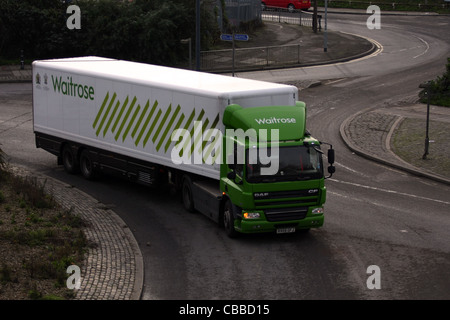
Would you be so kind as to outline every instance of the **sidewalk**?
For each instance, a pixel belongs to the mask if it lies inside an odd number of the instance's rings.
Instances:
[[[9,66],[0,66],[0,83],[8,83],[27,82],[31,82],[32,74],[32,70],[31,65],[24,65],[24,69],[22,70],[20,66],[21,65],[15,65]]]
[[[397,106],[386,108],[364,110],[346,119],[341,125],[340,134],[345,143],[354,153],[377,162],[402,170],[412,174],[450,185],[450,177],[448,173],[430,166],[430,159],[437,163],[437,168],[442,167],[449,163],[448,154],[450,147],[450,142],[444,133],[439,133],[430,134],[430,153],[427,160],[420,159],[424,152],[426,117],[427,104],[412,104],[405,106]],[[431,129],[438,124],[443,128],[450,128],[450,108],[435,106],[430,106],[430,115]],[[414,164],[406,161],[394,153],[394,141],[395,137],[397,144],[405,145],[409,157],[413,157]],[[414,121],[415,125],[409,126],[406,134],[400,135],[401,124]],[[435,141],[439,137],[443,138]],[[444,156],[440,159],[440,154]]]

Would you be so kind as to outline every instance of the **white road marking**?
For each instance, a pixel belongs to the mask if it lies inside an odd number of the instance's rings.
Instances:
[[[428,43],[424,40],[422,38],[415,36],[413,37],[415,37],[421,41],[426,45],[426,50],[420,54],[413,57],[413,59],[414,59],[423,55],[427,53],[429,49],[430,48]]]
[[[329,180],[339,183],[350,185],[361,188],[373,190],[388,193],[400,195],[412,198],[435,202],[447,205],[450,205],[450,202],[445,201],[416,195],[400,192],[393,190],[386,189],[369,186],[351,182],[343,181],[332,178]]]

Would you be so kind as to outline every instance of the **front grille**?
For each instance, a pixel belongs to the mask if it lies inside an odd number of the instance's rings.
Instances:
[[[318,204],[320,197],[320,193],[319,189],[315,188],[314,189],[294,190],[285,191],[269,192],[256,192],[253,194],[255,206],[258,209],[270,208],[271,207],[283,205],[290,205],[294,207],[298,208],[298,206],[312,206]]]
[[[276,199],[291,198],[301,197],[316,196],[319,194],[319,189],[315,188],[314,189],[294,190],[283,191],[269,192],[256,192],[253,194],[255,200]]]
[[[265,213],[267,221],[272,222],[284,221],[293,220],[300,220],[305,218],[309,209],[306,207],[294,207],[292,208],[285,208],[269,209],[265,210]]]

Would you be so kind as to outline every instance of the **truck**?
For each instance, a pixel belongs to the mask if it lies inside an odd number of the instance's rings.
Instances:
[[[228,236],[235,237],[242,233],[258,233],[263,232],[286,233],[306,231],[323,225],[326,190],[324,180],[334,173],[334,149],[328,144],[328,177],[324,174],[322,145],[327,143],[314,139],[306,128],[306,104],[298,100],[298,88],[294,86],[127,61],[93,56],[81,57],[41,60],[32,62],[33,86],[33,128],[36,146],[53,154],[68,173],[79,173],[87,179],[94,179],[103,174],[114,175],[146,185],[155,186],[169,184],[177,190],[184,208],[191,212],[201,212],[224,228]]]

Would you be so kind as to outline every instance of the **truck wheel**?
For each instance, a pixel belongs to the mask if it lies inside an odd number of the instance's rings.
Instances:
[[[182,199],[184,208],[188,211],[192,213],[195,212],[193,197],[192,188],[192,183],[190,178],[186,176],[183,180],[182,187]]]
[[[234,220],[235,222],[233,211],[233,207],[230,200],[226,200],[223,210],[223,223],[226,234],[231,238],[235,238],[238,234],[238,233],[234,228]]]
[[[78,168],[76,158],[69,144],[66,144],[63,149],[62,154],[62,160],[65,171],[71,174],[72,174],[76,173]]]
[[[80,170],[84,178],[88,180],[93,180],[95,177],[95,171],[93,163],[88,150],[83,150],[80,157]]]

